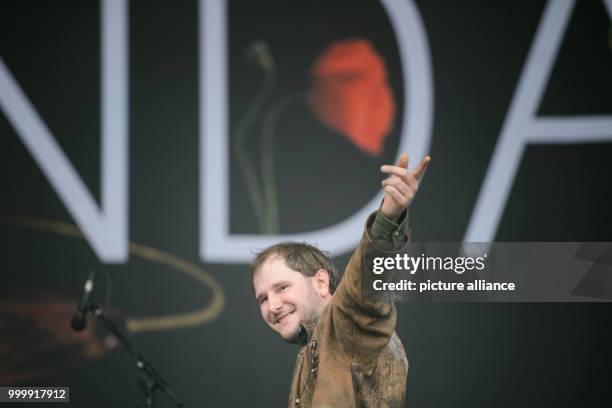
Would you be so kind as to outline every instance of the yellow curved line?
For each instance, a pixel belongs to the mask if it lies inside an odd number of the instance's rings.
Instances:
[[[147,260],[165,265],[178,270],[194,278],[209,288],[212,293],[212,299],[208,305],[193,312],[163,316],[136,318],[126,318],[126,329],[132,333],[168,330],[183,327],[191,327],[204,324],[217,318],[223,310],[225,305],[225,293],[214,277],[194,264],[169,253],[145,245],[129,242],[129,253]],[[83,235],[76,225],[48,219],[28,217],[9,217],[1,216],[0,223],[21,227],[25,227],[77,238],[84,239]]]

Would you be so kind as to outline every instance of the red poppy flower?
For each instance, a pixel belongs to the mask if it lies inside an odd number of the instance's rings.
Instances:
[[[384,139],[391,128],[395,110],[393,95],[388,83],[384,61],[366,39],[352,39],[332,43],[316,60],[311,70],[313,82],[313,91],[310,97],[311,106],[317,118],[326,125],[348,137],[360,150],[372,155],[379,155],[382,151]]]

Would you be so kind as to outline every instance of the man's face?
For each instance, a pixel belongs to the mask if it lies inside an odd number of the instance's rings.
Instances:
[[[326,302],[320,294],[315,283],[312,278],[305,275],[288,267],[281,256],[271,256],[263,263],[254,275],[253,284],[257,301],[264,321],[286,341],[295,342],[299,326],[301,321],[318,317]]]

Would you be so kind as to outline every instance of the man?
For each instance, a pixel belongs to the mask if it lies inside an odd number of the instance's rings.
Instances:
[[[413,172],[408,171],[408,155],[403,153],[397,166],[383,165],[381,171],[389,175],[382,183],[385,191],[381,208],[369,217],[361,242],[348,263],[341,283],[331,260],[322,252],[310,245],[288,242],[275,245],[259,253],[251,268],[252,283],[264,322],[286,341],[299,343],[301,348],[298,354],[291,387],[289,407],[403,407],[408,363],[403,346],[395,332],[396,310],[393,301],[388,297],[367,300],[361,293],[361,276],[366,267],[362,260],[362,251],[367,246],[400,246],[408,240],[408,222],[407,209],[415,195],[421,178],[431,159],[426,156]]]

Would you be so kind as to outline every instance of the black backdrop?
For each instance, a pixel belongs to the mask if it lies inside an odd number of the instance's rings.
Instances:
[[[129,3],[129,197],[129,240],[165,251],[197,265],[216,279],[225,294],[224,310],[211,321],[196,326],[130,335],[133,341],[169,381],[188,406],[282,406],[286,401],[296,348],[277,339],[263,324],[250,291],[247,264],[208,263],[199,256],[198,51],[198,4],[194,1],[133,1]],[[406,400],[409,406],[537,406],[609,404],[611,330],[608,304],[399,304],[398,329],[411,363]],[[431,49],[434,92],[434,122],[430,153],[434,160],[411,211],[411,223],[417,240],[457,241],[462,239],[545,3],[540,1],[500,2],[417,1]],[[88,269],[101,263],[86,241],[3,222],[0,231],[3,258],[0,325],[7,364],[0,363],[0,373],[8,384],[70,385],[75,406],[126,406],[136,397],[137,370],[122,350],[108,350],[102,358],[89,358],[82,348],[60,340],[62,329],[44,331],[32,315],[76,299]],[[96,200],[100,198],[100,18],[98,1],[4,1],[0,7],[0,55],[61,146]],[[265,39],[275,56],[279,76],[273,99],[310,86],[309,69],[316,56],[332,41],[352,37],[368,38],[385,60],[398,111],[404,106],[403,81],[396,41],[383,8],[374,1],[233,1],[228,1],[230,126],[234,126],[254,97],[260,76],[243,58],[244,49],[255,39]],[[610,208],[612,143],[528,146],[496,234],[497,241],[612,241]],[[352,147],[349,140],[318,124],[305,105],[297,105],[279,119],[276,149],[281,232],[299,232],[328,226],[355,212],[379,190],[378,165],[394,159],[403,123],[398,115],[381,156],[371,157]],[[537,114],[544,115],[612,114],[612,51],[609,47],[610,21],[602,2],[582,1],[577,3]],[[202,307],[211,299],[211,290],[161,265],[132,255],[125,264],[102,264],[113,280],[111,307],[119,317],[177,313]],[[75,223],[4,115],[0,115],[0,213],[5,221],[20,215]],[[235,162],[230,160],[231,232],[258,232],[244,182]],[[102,277],[96,296],[103,300],[107,285]],[[336,256],[337,266],[344,267],[350,253]],[[258,139],[249,139],[249,152],[258,152]],[[27,304],[43,305],[41,309],[28,309]],[[160,406],[171,406],[160,396]]]

